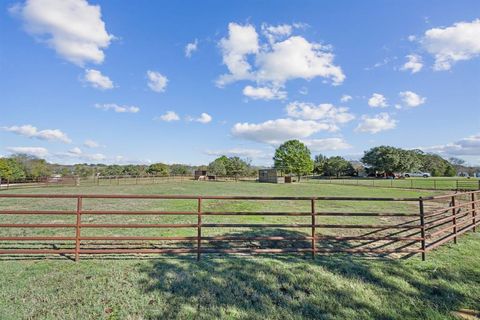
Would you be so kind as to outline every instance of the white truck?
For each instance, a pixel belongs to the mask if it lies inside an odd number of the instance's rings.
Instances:
[[[405,178],[414,177],[421,177],[426,178],[431,177],[431,174],[426,172],[415,171],[415,172],[404,173],[403,175]]]

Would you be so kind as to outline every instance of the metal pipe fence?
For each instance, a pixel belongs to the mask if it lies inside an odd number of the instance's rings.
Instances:
[[[439,178],[397,179],[360,178],[351,177],[347,178],[343,177],[337,178],[328,178],[312,176],[302,177],[303,181],[314,183],[321,183],[338,185],[359,186],[373,187],[394,188],[409,189],[432,190],[449,190],[454,191],[458,190],[463,191],[480,190],[480,179],[475,178],[467,179],[443,179]]]
[[[72,256],[77,262],[82,255],[109,254],[195,254],[198,260],[206,253],[241,254],[285,253],[310,253],[313,259],[319,253],[344,253],[378,255],[395,254],[412,255],[420,253],[425,260],[427,252],[451,240],[456,242],[458,236],[470,230],[474,231],[480,222],[477,218],[480,190],[439,196],[419,198],[314,197],[217,196],[169,195],[112,195],[82,194],[0,194],[0,209],[4,201],[15,199],[28,199],[39,206],[44,201],[55,199],[75,202],[74,208],[41,210],[19,209],[4,209],[0,210],[0,242],[10,244],[7,248],[0,248],[0,255],[58,254]],[[195,205],[193,210],[108,210],[86,209],[84,201],[106,201],[110,199],[124,202],[128,200],[180,200]],[[209,201],[233,202],[244,201],[276,202],[281,206],[287,202],[298,202],[302,210],[290,211],[256,211],[252,212],[227,210],[215,211],[204,203]],[[355,212],[320,209],[318,205],[332,202],[341,203],[402,203],[407,205],[408,211]],[[123,220],[111,222],[91,220],[92,216],[96,217],[141,216],[151,220],[155,217],[191,217],[190,221],[154,221],[150,223],[141,223]],[[105,231],[118,230],[152,229],[168,231],[168,235],[158,231],[158,235],[133,235],[87,234],[92,229]],[[50,248],[24,248],[17,245],[23,242],[39,243],[63,241],[63,245],[55,245]],[[183,247],[166,247],[152,246],[151,242],[182,243]],[[34,223],[26,223],[18,218],[26,216],[46,217]],[[125,247],[122,243],[126,242],[141,243],[150,242],[147,247]],[[68,223],[56,221],[58,216],[69,216],[75,219]],[[31,230],[46,230],[50,234],[30,235]],[[234,217],[248,217],[249,221],[235,222]],[[222,217],[227,221],[207,221],[213,217]],[[272,223],[263,223],[263,218],[276,218]],[[57,235],[54,230],[68,230],[67,234]],[[191,230],[192,234],[187,236],[177,230]],[[13,235],[7,231],[14,229],[23,231]],[[15,221],[5,221],[4,216],[12,217]],[[341,223],[331,218],[348,220]],[[241,230],[234,233],[228,233],[232,230]],[[214,235],[209,230],[217,230]]]

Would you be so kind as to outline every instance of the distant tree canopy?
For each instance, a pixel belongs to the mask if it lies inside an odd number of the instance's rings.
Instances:
[[[446,160],[437,155],[431,154],[427,154],[420,150],[408,150],[387,146],[379,146],[366,151],[361,161],[370,168],[370,171],[385,173],[399,173],[419,170],[431,173],[434,176],[450,176],[455,175],[453,166]]]
[[[324,169],[325,175],[330,176],[334,176],[338,177],[343,176],[349,176],[354,175],[355,171],[351,163],[347,160],[342,157],[338,156],[334,156],[327,159]]]
[[[26,178],[32,179],[36,179],[49,176],[53,173],[50,166],[46,160],[35,157],[30,155],[22,154],[16,154],[9,157],[21,166]]]
[[[176,175],[184,175],[191,174],[192,172],[191,168],[189,166],[180,164],[174,164],[170,165],[170,173]]]
[[[207,169],[209,173],[219,176],[230,176],[238,178],[240,176],[248,175],[250,170],[250,165],[247,161],[242,159],[238,157],[227,157],[223,155],[210,163]]]
[[[283,171],[288,174],[296,174],[300,181],[301,176],[307,174],[311,174],[314,167],[313,162],[310,151],[307,146],[298,140],[289,140],[284,143],[277,148],[275,152],[274,161],[274,167]]]
[[[226,166],[227,161],[228,163],[228,158],[225,156],[221,156],[210,163],[207,170],[210,174],[218,176],[225,176],[227,175]]]
[[[0,158],[0,179],[12,181],[23,179],[26,177],[25,173],[20,163],[18,163],[15,159],[11,158]]]
[[[149,174],[161,176],[165,176],[169,175],[169,168],[166,164],[160,163],[153,163],[155,164],[151,164],[146,171]]]
[[[355,174],[355,170],[350,162],[342,157],[338,156],[334,156],[329,158],[320,154],[315,156],[314,165],[314,173],[317,174],[327,176],[349,176]]]
[[[294,174],[299,177],[313,172],[320,175],[337,176],[352,175],[362,171],[384,173],[399,173],[417,170],[428,172],[434,176],[454,176],[459,172],[466,172],[470,174],[478,172],[480,168],[467,166],[464,160],[457,158],[451,158],[447,160],[438,155],[426,153],[420,150],[406,150],[389,146],[379,146],[366,151],[361,161],[349,161],[339,156],[328,157],[319,153],[312,161],[309,149],[304,144],[297,140],[291,140],[285,142],[277,148],[273,159],[275,167],[288,174]],[[119,165],[93,164],[81,163],[73,165],[53,164],[34,156],[23,154],[14,154],[8,157],[0,158],[0,178],[13,182],[28,179],[46,178],[54,174],[65,176],[73,175],[83,177],[90,177],[95,175],[106,176],[121,176],[125,175],[136,176],[149,175],[192,174],[194,170],[206,170],[215,175],[236,177],[256,174],[258,168],[251,165],[249,161],[236,157],[220,156],[208,165],[194,166],[179,164],[168,165],[161,163],[155,163],[150,165],[136,164]]]

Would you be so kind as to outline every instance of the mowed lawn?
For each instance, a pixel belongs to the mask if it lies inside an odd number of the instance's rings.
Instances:
[[[0,256],[0,319],[304,319],[454,319],[453,312],[463,309],[480,310],[480,234],[469,233],[460,237],[457,245],[448,244],[429,254],[425,263],[416,256],[406,259],[345,254],[318,255],[313,261],[308,254],[266,255],[258,256],[205,254],[198,263],[193,255],[105,256],[84,256],[78,264],[63,256],[36,257],[18,256]],[[431,193],[408,190],[310,184],[275,185],[250,182],[201,182],[186,181],[144,185],[61,188],[34,188],[26,190],[2,191],[12,193],[72,193],[234,195],[304,196],[415,197]],[[85,210],[196,210],[196,202],[183,200],[101,200],[85,199]],[[274,202],[211,200],[204,203],[204,211],[309,211],[309,203],[296,201]],[[356,212],[416,212],[415,203],[407,203],[318,201],[317,210]],[[90,223],[110,222],[115,223],[188,223],[197,221],[195,216],[142,217],[126,216],[110,217],[87,215],[82,219]],[[0,199],[0,209],[73,210],[76,201]],[[171,229],[105,230],[92,229],[84,232],[93,235],[195,235],[196,230]],[[309,223],[309,217],[215,217],[203,222]],[[13,223],[48,221],[55,223],[71,222],[74,217],[44,216],[2,216],[0,221]],[[0,230],[0,235],[72,235],[65,230],[5,230]],[[257,229],[205,229],[204,234],[262,234]],[[326,221],[334,223],[379,223],[371,217],[354,218],[322,217]],[[270,230],[283,234],[307,234],[309,229]],[[2,243],[3,249],[13,245]],[[51,243],[41,245],[51,249]],[[55,247],[70,246],[60,243]],[[332,233],[328,229],[320,233]],[[34,246],[27,243],[19,246]]]

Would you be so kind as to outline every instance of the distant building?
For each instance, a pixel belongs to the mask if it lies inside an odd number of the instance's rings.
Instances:
[[[284,176],[280,176],[277,169],[260,169],[259,172],[259,176],[258,180],[259,182],[268,183],[285,183],[285,178]]]
[[[194,174],[194,178],[195,180],[199,180],[199,179],[207,176],[207,171],[205,170],[195,170]]]

